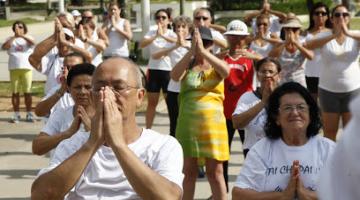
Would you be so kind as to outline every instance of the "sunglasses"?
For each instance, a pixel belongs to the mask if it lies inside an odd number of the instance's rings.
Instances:
[[[342,16],[342,17],[346,18],[344,17],[349,17],[350,15],[350,14],[346,12],[342,13],[338,12],[333,14],[335,15],[334,16],[338,18]]]
[[[263,26],[261,25],[265,26],[269,26],[268,25],[267,23],[258,23],[257,26]]]
[[[211,40],[202,40],[204,48],[205,47],[209,47],[209,46],[213,45],[213,41]]]
[[[201,20],[201,19],[205,21],[209,19],[209,17],[199,16],[194,18],[199,21]]]
[[[17,26],[17,28],[21,29],[25,28],[22,26]]]
[[[156,16],[156,20],[161,20],[159,19],[165,20],[168,18],[165,16]]]
[[[313,13],[313,15],[318,16],[327,16],[327,12],[319,11],[317,11]]]
[[[82,16],[82,19],[92,19],[94,17],[90,16]]]

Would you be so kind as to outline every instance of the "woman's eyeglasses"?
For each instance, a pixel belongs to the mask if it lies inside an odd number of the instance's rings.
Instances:
[[[299,104],[297,105],[286,105],[279,108],[280,111],[285,113],[288,114],[296,110],[299,113],[305,113],[309,111],[309,109],[308,105],[304,104]]]
[[[301,29],[299,28],[294,28],[296,27],[292,28],[288,27],[290,28],[284,28],[285,31],[290,31],[295,32]]]
[[[338,18],[342,16],[344,18],[351,16],[350,15],[350,14],[346,12],[342,13],[340,12],[336,12],[338,13],[334,13],[334,16]]]
[[[313,15],[318,16],[327,16],[327,12],[319,11],[317,11],[313,13]]]
[[[194,18],[199,21],[202,19],[204,21],[208,20],[209,18],[210,17],[199,16]]]
[[[168,18],[165,16],[156,16],[156,20],[161,20],[159,19],[165,20]]]
[[[258,28],[259,27],[263,25],[264,26],[268,26],[268,24],[266,23],[257,23]]]

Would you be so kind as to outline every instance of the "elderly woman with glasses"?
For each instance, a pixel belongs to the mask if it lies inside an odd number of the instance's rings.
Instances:
[[[184,154],[184,171],[185,176],[183,184],[184,190],[183,200],[193,199],[198,171],[198,165],[205,162],[207,177],[211,187],[213,198],[226,200],[226,187],[223,175],[223,171],[222,162],[229,159],[229,152],[226,125],[226,121],[223,112],[224,86],[224,80],[229,74],[230,70],[226,62],[214,56],[211,52],[213,41],[210,29],[205,27],[195,28],[192,38],[192,46],[188,53],[178,62],[171,72],[171,78],[177,81],[181,81],[181,88],[179,96],[179,113],[176,130],[176,137],[182,146]]]
[[[300,199],[317,199],[318,180],[320,173],[326,162],[331,156],[335,147],[335,142],[321,136],[317,136],[321,127],[321,123],[318,106],[306,88],[295,82],[287,82],[275,89],[269,97],[266,110],[267,114],[267,121],[265,125],[265,131],[266,137],[256,143],[250,150],[242,168],[237,178],[232,194],[234,199],[238,200],[243,199],[249,200],[256,199],[285,199],[289,200]]]
[[[10,78],[12,95],[12,99],[13,109],[15,113],[10,122],[14,123],[18,123],[20,119],[19,107],[20,101],[20,90],[24,91],[25,104],[27,113],[26,117],[26,121],[30,122],[34,122],[33,116],[31,112],[32,98],[31,94],[32,76],[32,68],[28,60],[28,59],[34,48],[35,41],[33,37],[27,34],[28,31],[25,23],[21,21],[17,21],[13,23],[12,28],[14,35],[10,37],[6,40],[2,46],[2,50],[6,50],[9,56],[8,67],[10,74]]]
[[[331,21],[333,25],[333,31],[319,34],[319,39],[316,39],[307,43],[307,47],[313,49],[320,48],[322,65],[320,67],[319,92],[319,98],[322,111],[324,126],[324,135],[329,138],[335,141],[338,129],[340,118],[344,127],[352,117],[348,106],[351,99],[360,93],[360,69],[359,65],[360,39],[360,31],[351,31],[348,27],[350,23],[350,15],[348,9],[343,5],[338,5],[332,9],[331,16]]]
[[[306,83],[303,64],[306,58],[310,60],[313,58],[314,52],[308,49],[303,46],[304,40],[300,37],[301,29],[302,25],[299,19],[295,17],[290,17],[290,14],[288,19],[282,26],[283,31],[284,29],[285,36],[283,44],[279,45],[275,47],[269,52],[269,56],[272,57],[278,58],[280,63],[282,67],[282,70],[280,74],[280,78],[281,78],[280,82],[283,83],[291,81],[297,82],[306,87]]]
[[[146,113],[146,128],[151,128],[152,126],[155,115],[156,107],[158,103],[161,89],[164,95],[168,94],[167,93],[167,89],[170,79],[170,72],[172,69],[171,61],[170,57],[167,55],[155,60],[153,57],[150,57],[148,65],[148,73],[146,87],[147,92],[148,102]],[[175,44],[177,40],[177,35],[170,29],[171,15],[171,9],[160,9],[155,12],[155,17],[157,25],[157,30],[151,30],[145,35],[143,39],[140,43],[140,48],[150,47],[150,52],[157,52],[161,50],[167,46],[171,45],[171,43]]]

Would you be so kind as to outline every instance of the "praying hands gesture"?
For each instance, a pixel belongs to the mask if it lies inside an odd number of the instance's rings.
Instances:
[[[98,146],[99,146],[105,143],[111,147],[117,146],[126,145],[123,135],[122,126],[122,114],[120,108],[117,104],[117,102],[121,102],[121,104],[123,100],[120,94],[115,94],[109,87],[105,86],[100,89],[100,91],[96,92],[95,97],[95,105],[97,105],[96,112],[95,110],[95,115],[92,119],[91,133],[90,140]]]
[[[284,196],[283,200],[292,200],[296,197],[300,200],[313,200],[317,199],[317,196],[315,192],[308,189],[304,187],[303,183],[300,177],[300,165],[298,160],[294,160],[296,161],[293,161],[292,169],[290,179],[287,187],[283,192]]]

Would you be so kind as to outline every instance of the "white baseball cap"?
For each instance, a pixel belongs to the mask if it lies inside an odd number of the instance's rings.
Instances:
[[[74,35],[73,31],[71,31],[71,30],[67,28],[63,28],[63,30],[64,34],[68,35],[70,37],[75,38]]]
[[[227,26],[227,31],[223,34],[226,35],[249,35],[248,29],[245,23],[239,20],[232,20]]]
[[[77,10],[73,10],[71,13],[74,17],[81,16],[81,13]]]

